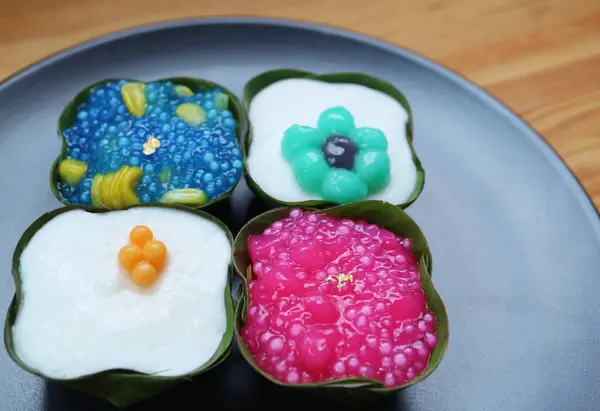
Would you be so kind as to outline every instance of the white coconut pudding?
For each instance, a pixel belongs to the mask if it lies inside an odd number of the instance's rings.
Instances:
[[[23,362],[47,377],[57,379],[72,379],[112,369],[124,369],[160,376],[182,376],[205,364],[213,356],[225,333],[227,320],[224,296],[231,256],[231,245],[225,232],[215,223],[194,214],[176,209],[153,207],[143,207],[105,213],[91,213],[81,210],[73,210],[57,215],[36,232],[22,253],[20,261],[20,275],[22,282],[22,295],[18,314],[12,330],[15,352]]]
[[[308,79],[297,78],[278,81],[261,90],[250,103],[249,118],[252,129],[252,140],[247,159],[248,174],[267,195],[284,202],[299,202],[311,200],[328,200],[339,204],[368,199],[376,199],[398,204],[406,202],[414,192],[417,181],[417,170],[406,134],[407,113],[400,103],[387,94],[361,85],[344,83],[331,83]]]

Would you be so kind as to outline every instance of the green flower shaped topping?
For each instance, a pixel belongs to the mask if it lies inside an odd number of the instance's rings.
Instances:
[[[363,200],[387,186],[390,180],[390,161],[387,151],[388,145],[386,137],[380,129],[366,127],[356,128],[353,117],[349,111],[342,107],[335,107],[324,110],[319,116],[316,128],[296,124],[285,130],[281,146],[283,157],[290,163],[297,182],[304,192],[320,194],[324,200],[340,204]]]

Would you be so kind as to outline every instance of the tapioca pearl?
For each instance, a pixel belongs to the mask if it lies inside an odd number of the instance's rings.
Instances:
[[[355,369],[359,367],[360,363],[359,359],[355,356],[349,356],[346,363],[347,363],[348,368],[353,369]]]
[[[391,387],[395,385],[396,384],[396,380],[393,374],[394,373],[386,373],[384,378],[384,382],[386,386]]]
[[[291,210],[289,216],[294,219],[298,219],[302,217],[302,210],[297,208],[295,208]]]
[[[290,255],[288,252],[284,251],[280,251],[277,256],[277,257],[279,260],[284,262],[290,259]]]
[[[319,218],[316,214],[312,213],[306,213],[308,214],[306,218],[309,222],[314,224],[315,223],[319,222]]]
[[[412,336],[416,334],[417,328],[411,323],[404,325],[403,329],[403,333],[408,334],[406,335]]]
[[[406,250],[412,250],[413,246],[413,240],[409,238],[405,238],[402,242],[401,246],[402,245]]]
[[[381,302],[377,302],[375,305],[375,311],[378,313],[382,313],[386,312],[386,307],[385,303]]]
[[[327,270],[326,273],[330,275],[337,275],[340,271],[339,267],[335,265],[331,265]]]
[[[367,317],[372,315],[374,311],[372,307],[369,305],[364,305],[360,308],[360,312],[366,316],[368,316]]]
[[[377,237],[378,236],[380,231],[379,227],[373,224],[368,224],[370,225],[365,226],[364,230],[366,234],[367,234],[373,237]]]
[[[319,284],[315,282],[309,281],[304,283],[303,287],[305,290],[305,291],[309,290],[313,290],[317,289]]]
[[[394,261],[395,263],[400,265],[405,264],[406,264],[407,261],[405,256],[402,254],[400,254],[395,256]]]
[[[258,314],[258,307],[251,305],[249,309],[248,310],[248,314],[250,318],[253,318],[257,316]]]
[[[409,284],[409,289],[414,290],[412,291],[416,291],[420,289],[421,289],[422,286],[421,286],[420,282],[416,281],[414,281]]]
[[[315,329],[310,329],[305,333],[304,337],[298,347],[298,353],[302,362],[307,370],[321,371],[325,368],[332,355],[333,351],[323,333]]]
[[[277,221],[271,225],[271,229],[275,232],[279,231],[283,226],[283,222],[279,221]]]
[[[300,281],[306,281],[308,278],[308,274],[306,272],[302,271],[295,273],[296,278]]]
[[[313,226],[307,226],[305,229],[305,234],[310,235],[314,234],[316,232],[316,228]],[[318,237],[317,238],[318,240]]]
[[[389,286],[392,286],[396,284],[397,282],[398,281],[391,277],[388,277],[384,279],[384,283]]]
[[[404,353],[397,353],[393,355],[392,359],[395,366],[402,368],[406,367],[408,363],[408,359]]]
[[[366,274],[366,280],[367,284],[371,285],[375,285],[378,281],[378,278],[376,274],[370,272]]]
[[[392,323],[391,319],[387,318],[384,318],[382,321],[383,326],[387,328],[391,327],[393,323]]]
[[[373,257],[372,257],[368,255],[361,255],[359,259],[360,263],[367,267],[371,267],[372,266],[374,262]]]
[[[345,236],[350,234],[350,230],[351,231],[349,227],[345,225],[341,225],[337,227],[337,233],[338,233]]]
[[[344,313],[344,317],[348,320],[352,321],[353,320],[357,317],[358,311],[356,308],[352,307],[348,307],[345,311]]]
[[[289,245],[292,246],[298,245],[301,241],[301,239],[297,237],[292,237],[289,242]]]
[[[288,369],[288,365],[286,361],[284,360],[279,360],[275,365],[275,370],[277,374],[281,375],[285,374]]]
[[[431,324],[427,322],[424,320],[420,320],[417,325],[418,329],[422,332],[426,332],[431,331]]]
[[[378,270],[377,272],[377,276],[381,279],[385,279],[388,275],[388,271],[386,270]]]
[[[301,376],[301,379],[303,383],[309,383],[313,382],[313,378],[308,372],[304,371]]]
[[[387,340],[381,340],[379,346],[379,352],[383,355],[388,355],[391,353],[392,349],[392,344]]]
[[[437,342],[438,340],[436,335],[430,332],[429,332],[425,334],[425,341],[428,346],[432,349],[437,345]]]
[[[426,366],[425,362],[419,361],[417,361],[413,363],[413,366],[417,375],[421,373],[426,367]]]
[[[269,353],[273,355],[281,353],[284,350],[285,346],[285,340],[281,337],[279,337],[275,336],[270,339],[268,343],[268,347]]]
[[[271,228],[268,228],[264,230],[263,234],[265,235],[269,235],[273,234],[273,232]]]
[[[367,335],[366,339],[367,345],[367,346],[371,348],[376,348],[378,345],[378,341],[379,343],[377,336],[373,335]]]
[[[359,329],[363,329],[368,326],[368,321],[367,317],[363,315],[360,315],[356,318],[355,322],[355,326]]]
[[[269,341],[273,335],[270,331],[264,331],[259,337],[259,341],[261,344],[261,345],[266,347],[269,342]]]
[[[430,352],[428,346],[422,341],[416,341],[413,345],[414,350],[415,350],[417,355],[422,358],[428,358]]]
[[[409,367],[406,372],[406,376],[409,381],[415,378],[416,374],[414,367]]]
[[[382,328],[380,332],[381,337],[382,339],[386,339],[390,338],[390,333],[388,329],[386,328]]]
[[[327,276],[327,272],[326,272],[323,270],[319,270],[315,272],[313,276],[316,282],[317,281],[323,281]]]
[[[387,356],[383,356],[381,359],[381,367],[384,369],[388,369],[392,366],[393,362],[392,357]]]
[[[361,255],[366,253],[367,251],[366,247],[360,244],[356,244],[353,248],[356,255]]]
[[[375,376],[375,372],[373,368],[373,367],[370,366],[365,364],[366,365],[361,365],[359,369],[359,373],[362,377],[369,378],[374,378]]]
[[[256,262],[252,267],[253,272],[256,274],[261,274],[263,269],[263,263],[261,262]]]
[[[346,367],[343,361],[339,360],[333,364],[332,369],[332,374],[339,376],[345,375],[346,371]]]
[[[296,355],[292,352],[293,353],[289,353],[285,359],[288,365],[291,366],[297,365],[297,359]]]
[[[404,354],[408,360],[412,360],[416,357],[416,353],[415,350],[411,347],[405,347],[403,348]]]
[[[294,369],[290,369],[287,374],[286,379],[285,377],[285,382],[289,384],[296,384],[300,382],[300,373]]]
[[[301,324],[296,322],[292,322],[294,323],[291,323],[288,329],[288,335],[293,338],[299,337],[304,331],[304,326]]]

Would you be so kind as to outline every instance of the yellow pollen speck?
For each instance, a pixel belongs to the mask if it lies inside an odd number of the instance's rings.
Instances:
[[[143,148],[142,150],[145,155],[150,155],[154,153],[161,145],[160,140],[152,136],[151,135],[145,143],[144,142]]]
[[[335,278],[338,280],[336,287],[339,290],[341,290],[345,282],[349,282],[352,283],[353,281],[353,275],[351,274],[338,273],[335,277],[330,275],[324,279],[326,280],[324,281],[329,281]]]

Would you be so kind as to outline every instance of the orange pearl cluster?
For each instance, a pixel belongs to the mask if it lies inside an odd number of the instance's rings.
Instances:
[[[123,269],[130,274],[132,281],[137,285],[141,287],[149,287],[156,281],[166,262],[167,256],[167,249],[164,243],[154,239],[153,232],[146,226],[140,225],[133,228],[130,232],[129,237],[130,243],[121,248],[118,255],[119,261]]]

